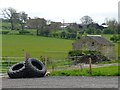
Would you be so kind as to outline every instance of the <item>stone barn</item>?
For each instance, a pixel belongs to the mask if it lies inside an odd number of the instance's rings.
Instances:
[[[115,59],[115,57],[114,44],[111,42],[107,40],[100,35],[90,35],[86,36],[80,37],[82,38],[76,41],[72,44],[73,48],[73,50],[87,50],[94,51],[98,51],[103,55],[110,59]]]

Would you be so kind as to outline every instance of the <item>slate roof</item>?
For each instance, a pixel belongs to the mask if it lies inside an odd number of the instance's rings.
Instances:
[[[105,45],[114,46],[114,44],[106,39],[100,36],[85,36],[88,37],[94,40],[100,44]]]

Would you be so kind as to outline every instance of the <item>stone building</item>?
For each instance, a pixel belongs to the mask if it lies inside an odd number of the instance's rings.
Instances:
[[[97,35],[87,35],[89,36],[84,36],[80,39],[76,41],[72,44],[73,48],[73,50],[84,50],[97,51],[102,52],[100,53],[110,59],[115,59],[115,57],[114,44],[111,42],[102,37],[103,36]]]

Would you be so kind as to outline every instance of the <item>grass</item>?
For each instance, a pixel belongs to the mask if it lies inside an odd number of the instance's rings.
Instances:
[[[54,38],[50,38],[38,36],[26,35],[2,35],[2,55],[3,57],[7,56],[14,57],[20,57],[24,56],[24,52],[26,52],[30,53],[31,56],[34,57],[47,56],[53,58],[59,58],[61,59],[67,57],[67,55],[68,51],[72,49],[72,44],[73,40],[58,39]]]
[[[92,74],[89,73],[89,69],[88,68],[81,71],[82,70],[64,70],[51,72],[51,74],[49,75],[54,76],[120,76],[120,72],[118,70],[118,66],[111,66],[107,67],[95,68],[92,68]]]
[[[49,56],[47,57],[62,59],[67,57],[67,55],[68,51],[72,50],[72,42],[73,44],[74,40],[69,40],[53,38],[44,37],[32,35],[2,35],[2,50],[3,48],[2,52],[3,56],[18,57],[24,56],[24,52],[29,52],[32,57]],[[120,46],[120,43],[115,43],[115,52],[117,58],[118,56],[118,46]],[[113,35],[103,35],[103,37],[104,37],[109,40],[109,38]],[[32,33],[33,31],[35,35],[35,30],[31,30]],[[13,32],[10,33],[17,33],[17,30],[16,32],[13,31]]]
[[[24,53],[26,52],[30,53],[30,56],[35,58],[39,58],[41,56],[47,56],[51,58],[51,59],[54,58],[55,60],[59,59],[62,60],[55,65],[63,66],[66,62],[67,64],[69,63],[65,61],[65,62],[61,61],[63,60],[67,57],[67,53],[72,49],[72,42],[73,44],[74,40],[69,40],[53,38],[44,37],[32,35],[17,35],[13,34],[11,35],[2,35],[2,44],[1,43],[0,46],[2,45],[2,55],[4,57],[24,57]],[[120,72],[118,75],[118,67],[116,66],[112,67],[96,68],[92,69],[93,72],[92,75],[93,76],[115,76],[120,75]],[[91,76],[88,72],[90,70],[88,69],[84,69],[83,71],[77,70],[68,70],[56,71],[51,73],[52,76],[84,76]],[[115,51],[116,55],[120,54],[119,49],[118,51],[118,46],[120,46],[120,43],[115,43]],[[103,36],[106,37],[108,40],[111,35],[107,35]],[[6,72],[6,67],[4,68],[2,68],[2,72]],[[33,32],[35,32],[34,30]],[[13,31],[12,33],[14,33]]]
[[[110,38],[114,35],[112,34],[103,34],[102,36],[108,40],[110,41]]]

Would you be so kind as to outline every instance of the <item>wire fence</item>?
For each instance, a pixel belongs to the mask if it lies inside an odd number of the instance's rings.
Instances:
[[[46,57],[42,58],[44,57],[41,58],[34,58],[41,61],[42,61],[47,69],[47,71],[51,71],[50,72],[58,70],[73,69],[72,67],[71,69],[72,63],[69,59],[53,59]],[[25,57],[0,57],[0,73],[7,73],[8,69],[13,65],[17,63],[25,61]]]
[[[6,73],[8,70],[12,65],[22,61],[24,58],[25,57],[0,57],[0,73]]]
[[[91,63],[87,64],[83,63],[77,63],[67,58],[63,59],[55,59],[51,58],[44,56],[46,57],[34,58],[34,59],[42,61],[45,66],[47,70],[47,71],[54,72],[52,71],[65,70],[79,69],[83,70],[81,69],[87,68],[91,68]],[[0,73],[7,73],[8,69],[13,65],[17,63],[18,63],[22,62],[26,60],[26,57],[0,57]],[[93,65],[92,66],[93,68]]]
[[[66,58],[67,59],[56,59],[45,57],[42,57],[38,58],[33,58],[41,61],[42,61],[46,68],[48,72],[52,72],[62,70],[81,70],[81,71],[86,68],[88,68],[87,72],[89,69],[89,73],[92,74],[92,68],[100,67],[113,66],[118,66],[118,65],[117,63],[113,64],[106,64],[108,65],[100,64],[100,65],[90,63],[93,61],[91,60],[93,59],[89,58],[89,64],[82,63],[78,63],[76,64],[72,61],[71,60]],[[5,74],[6,73],[7,75],[7,72],[11,66],[17,63],[19,63],[24,61],[27,59],[24,57],[0,57],[0,76],[1,74]]]

